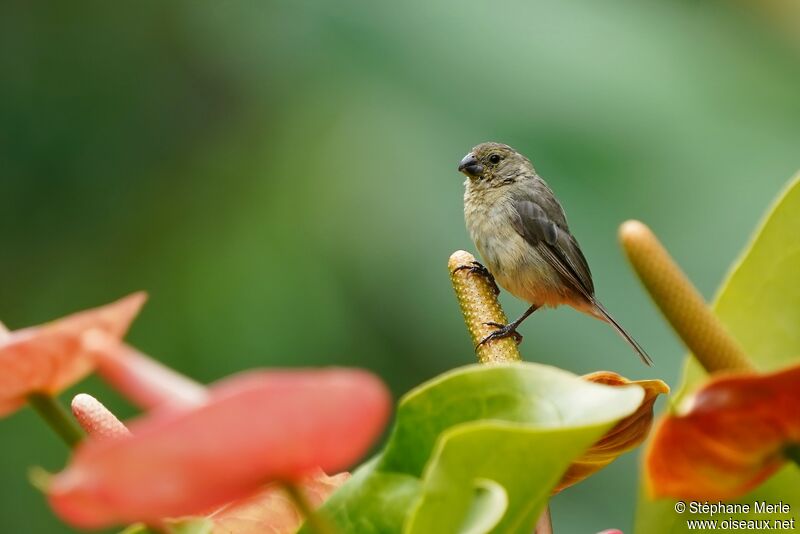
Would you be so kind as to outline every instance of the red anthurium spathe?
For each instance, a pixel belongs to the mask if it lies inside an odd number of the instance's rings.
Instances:
[[[69,467],[53,477],[48,489],[49,499],[57,514],[72,525],[85,528],[97,528],[122,523],[158,523],[164,518],[207,513],[213,508],[255,494],[269,480],[290,481],[299,480],[320,468],[328,472],[336,472],[349,466],[366,452],[385,424],[389,411],[390,397],[382,381],[370,374],[360,370],[332,369],[279,372],[251,371],[223,381],[209,388],[208,401],[195,407],[164,405],[130,424],[131,437],[106,440],[88,440],[77,449]]]
[[[207,517],[212,521],[214,534],[261,534],[266,531],[272,534],[290,534],[296,532],[305,520],[303,513],[296,507],[296,503],[286,493],[281,484],[273,482],[254,495],[226,504]],[[92,396],[85,394],[80,394],[75,396],[72,402],[72,411],[82,428],[93,439],[105,439],[131,435],[129,430],[101,403]],[[309,475],[296,482],[297,490],[304,494],[310,506],[314,508],[321,506],[330,495],[350,478],[351,474],[344,472],[330,477],[319,468]]]
[[[124,336],[146,298],[145,293],[136,293],[111,304],[77,313],[46,324],[15,331],[0,333],[0,417],[9,414],[25,404],[26,396],[32,393],[44,393],[55,394],[86,376],[94,368],[94,361],[85,348],[83,340],[86,333],[94,330],[102,332],[118,341]]]
[[[800,366],[769,374],[732,374],[713,379],[687,401],[680,413],[667,415],[657,426],[645,458],[648,486],[653,495],[697,500],[735,498],[753,489],[782,466],[786,459],[787,449],[800,443]]]

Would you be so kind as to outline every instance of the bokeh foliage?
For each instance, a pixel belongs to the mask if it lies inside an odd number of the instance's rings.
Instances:
[[[379,372],[398,394],[444,370],[474,360],[445,271],[446,257],[457,248],[473,249],[463,228],[458,160],[473,144],[490,139],[508,142],[530,156],[562,200],[595,274],[599,297],[656,358],[656,371],[645,370],[608,327],[569,310],[547,311],[524,326],[523,357],[582,373],[608,368],[632,378],[657,377],[676,382],[682,350],[638,286],[615,243],[616,225],[631,216],[648,222],[708,297],[775,192],[800,165],[800,49],[787,33],[787,16],[763,16],[734,2],[667,0],[456,2],[214,2],[64,3],[8,0],[0,8],[0,318],[13,329],[107,301],[141,287],[153,295],[129,338],[144,350],[204,382],[251,366],[358,365]],[[25,480],[26,467],[37,462],[52,470],[63,466],[65,452],[27,410],[0,423],[0,516],[7,531],[66,533]],[[553,500],[554,523],[566,532],[591,532],[607,527],[631,528],[636,489],[635,460],[630,456]],[[125,415],[133,411],[95,380],[82,385]],[[506,312],[515,316],[524,306],[505,295]]]

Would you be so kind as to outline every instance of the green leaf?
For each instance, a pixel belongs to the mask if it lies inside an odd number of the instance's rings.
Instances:
[[[571,463],[618,420],[635,411],[645,395],[639,386],[611,387],[590,383],[559,369],[538,364],[522,363],[488,366],[470,366],[451,371],[415,389],[401,400],[393,430],[383,452],[355,473],[351,479],[325,503],[322,511],[341,531],[366,534],[396,532],[411,534],[452,531],[455,524],[463,534],[531,532],[538,516],[548,500],[551,491]]]
[[[752,240],[723,283],[713,305],[714,311],[738,340],[758,368],[763,371],[774,370],[800,362],[800,263],[800,175],[796,175],[771,208]],[[708,518],[704,515],[678,514],[674,511],[675,501],[670,499],[649,500],[643,488],[640,492],[635,531],[643,533],[684,532],[689,530],[686,519]],[[755,491],[735,501],[752,505],[754,501],[779,502],[789,503],[795,518],[800,510],[800,472],[795,465],[789,465]],[[672,401],[675,406],[705,381],[707,375],[693,356],[688,355],[683,381]],[[743,515],[731,514],[724,516],[742,519],[755,519],[761,516],[752,513]],[[781,518],[774,514],[761,517],[770,520]]]

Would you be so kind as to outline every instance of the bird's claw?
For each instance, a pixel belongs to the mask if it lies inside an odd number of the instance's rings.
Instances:
[[[500,291],[499,287],[498,287],[494,277],[488,269],[478,261],[473,261],[468,265],[462,265],[457,267],[453,272],[457,272],[465,269],[474,274],[475,273],[480,274],[487,278],[491,284],[493,288],[495,295],[499,295]]]
[[[508,337],[513,337],[518,346],[523,340],[523,336],[516,331],[516,326],[512,324],[505,325],[505,324],[494,322],[486,322],[483,324],[499,328],[485,337],[480,341],[476,347],[476,349],[488,342],[494,339],[502,339]]]

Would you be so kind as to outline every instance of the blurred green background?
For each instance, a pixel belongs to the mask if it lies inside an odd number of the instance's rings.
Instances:
[[[441,371],[475,361],[446,273],[447,256],[458,248],[474,249],[464,229],[458,161],[473,145],[486,140],[506,141],[528,155],[562,200],[594,273],[599,296],[656,359],[656,368],[646,369],[609,327],[568,309],[542,312],[524,325],[523,357],[582,373],[609,368],[632,378],[660,377],[675,385],[683,350],[637,284],[616,243],[616,226],[629,217],[650,223],[709,299],[773,196],[800,165],[800,45],[796,4],[777,0],[759,5],[681,0],[596,0],[393,2],[104,2],[70,3],[6,0],[0,12],[0,320],[16,329],[146,288],[152,297],[128,338],[141,349],[205,383],[250,367],[341,365],[366,367],[383,376],[397,396]],[[26,479],[26,469],[35,463],[55,471],[65,463],[66,451],[27,409],[0,422],[0,522],[3,532],[67,533]],[[632,454],[552,501],[556,532],[591,533],[611,526],[631,531],[638,458]],[[135,410],[93,378],[73,390],[90,391],[127,417]],[[517,315],[525,305],[504,294],[508,315]]]

